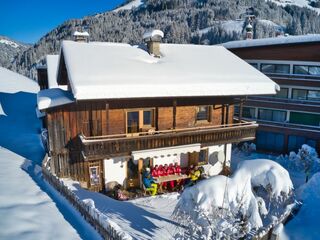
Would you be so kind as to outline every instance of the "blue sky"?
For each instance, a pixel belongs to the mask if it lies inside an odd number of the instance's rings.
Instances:
[[[4,35],[16,40],[28,43],[34,43],[38,40],[45,34],[57,26],[61,24],[66,20],[73,18],[80,18],[84,16],[106,11],[114,8],[125,1],[123,0],[1,0],[0,5],[0,35]]]

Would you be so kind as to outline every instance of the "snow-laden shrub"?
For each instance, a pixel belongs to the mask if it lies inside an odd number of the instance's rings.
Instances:
[[[307,180],[311,174],[312,175],[317,172],[320,171],[320,160],[317,153],[315,149],[306,144],[303,144],[301,148],[302,149],[299,149],[298,153],[293,152],[290,152],[289,156],[282,156],[282,155],[277,158],[277,161],[287,169],[298,172],[304,172]]]
[[[256,145],[254,143],[250,143],[246,142],[244,143],[243,143],[241,147],[241,151],[246,154],[250,155],[251,153],[256,151]]]
[[[200,182],[194,186],[186,189],[182,194],[176,207],[173,214],[174,218],[181,224],[185,226],[189,230],[181,234],[200,236],[205,239],[239,238],[244,236],[253,229],[259,229],[264,225],[263,216],[269,215],[268,219],[269,223],[276,217],[277,213],[266,207],[283,203],[291,196],[293,186],[287,171],[275,162],[263,159],[247,161],[240,163],[238,168],[232,177],[220,176],[216,176]],[[258,190],[262,187],[263,191]]]

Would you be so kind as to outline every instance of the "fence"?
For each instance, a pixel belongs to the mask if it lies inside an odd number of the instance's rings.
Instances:
[[[91,224],[102,237],[107,240],[119,240],[123,239],[123,233],[118,231],[107,221],[105,216],[97,210],[89,205],[80,200],[78,196],[65,186],[63,182],[57,177],[50,172],[50,159],[46,156],[42,164],[42,171],[44,179],[52,185],[60,194],[66,198],[83,217],[87,222]]]

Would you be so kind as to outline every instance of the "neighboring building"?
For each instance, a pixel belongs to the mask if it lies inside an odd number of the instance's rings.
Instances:
[[[243,99],[250,95],[274,94],[279,86],[264,75],[221,46],[208,46],[160,44],[162,32],[154,31],[143,36],[148,45],[133,46],[128,44],[115,43],[63,41],[56,73],[57,86],[41,90],[38,95],[38,108],[45,114],[49,138],[49,152],[52,159],[51,170],[61,177],[71,177],[80,182],[83,187],[98,191],[108,188],[115,181],[128,188],[141,186],[141,171],[143,167],[178,162],[183,168],[193,164],[211,164],[217,174],[230,164],[231,144],[254,139],[257,126],[255,122],[237,121],[233,119],[233,107],[239,99]],[[52,72],[48,61],[48,74]]]
[[[300,148],[302,144],[307,144],[320,150],[320,35],[307,35],[303,36],[292,36],[263,39],[246,40],[229,42],[222,45],[268,76],[280,85],[281,89],[275,96],[269,96],[249,97],[243,107],[242,116],[249,120],[257,120],[259,124],[256,140],[257,148],[269,151],[284,152],[296,151]]]

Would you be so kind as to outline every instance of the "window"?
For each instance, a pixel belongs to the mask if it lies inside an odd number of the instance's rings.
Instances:
[[[316,114],[297,112],[291,112],[290,115],[290,123],[306,125],[316,126],[320,126],[320,114]]]
[[[97,166],[93,166],[95,167],[89,167],[90,180],[90,184],[93,185],[99,185],[100,183],[99,167]]]
[[[320,90],[313,90],[297,89],[293,89],[292,92],[292,99],[305,100],[319,101],[320,99]]]
[[[293,68],[293,74],[310,75],[320,75],[320,66],[315,66],[299,65],[294,65]]]
[[[279,92],[277,92],[277,94],[273,97],[278,98],[288,98],[288,88],[281,88]]]
[[[289,74],[290,72],[290,65],[286,64],[261,64],[261,71],[264,73],[274,73],[285,74]]]
[[[292,92],[292,98],[294,99],[303,100],[307,100],[307,90],[301,89],[293,89]]]
[[[239,113],[240,109],[238,108],[241,108],[237,105],[235,105],[234,108],[234,115],[239,116]]]
[[[137,111],[133,111],[135,112],[127,112],[127,132],[130,133],[135,133],[139,132],[139,112]]]
[[[275,110],[267,109],[259,109],[258,116],[259,119],[263,120],[279,122],[285,122],[286,120],[286,111]]]
[[[315,148],[316,146],[316,141],[312,139],[308,139],[302,136],[299,136],[289,135],[288,142],[288,151],[298,151],[301,147],[303,144],[307,144],[312,147]]]
[[[196,119],[198,121],[209,121],[210,119],[210,107],[208,106],[200,106],[199,105],[197,114]]]
[[[257,131],[256,137],[256,141],[257,149],[262,149],[270,151],[275,151],[279,152],[283,151],[284,147],[284,135],[282,134],[270,132],[262,131]]]
[[[209,163],[208,162],[208,149],[203,149],[201,151],[200,149],[198,164],[200,165]]]
[[[128,111],[127,114],[127,133],[135,133],[147,131],[151,128],[154,127],[154,109],[143,109],[145,110]]]
[[[309,90],[308,93],[307,99],[310,100],[316,101],[320,101],[320,90]]]
[[[258,69],[258,64],[256,63],[249,63],[250,65],[257,69]]]
[[[243,107],[242,112],[242,116],[245,118],[255,118],[255,108],[249,107]]]

